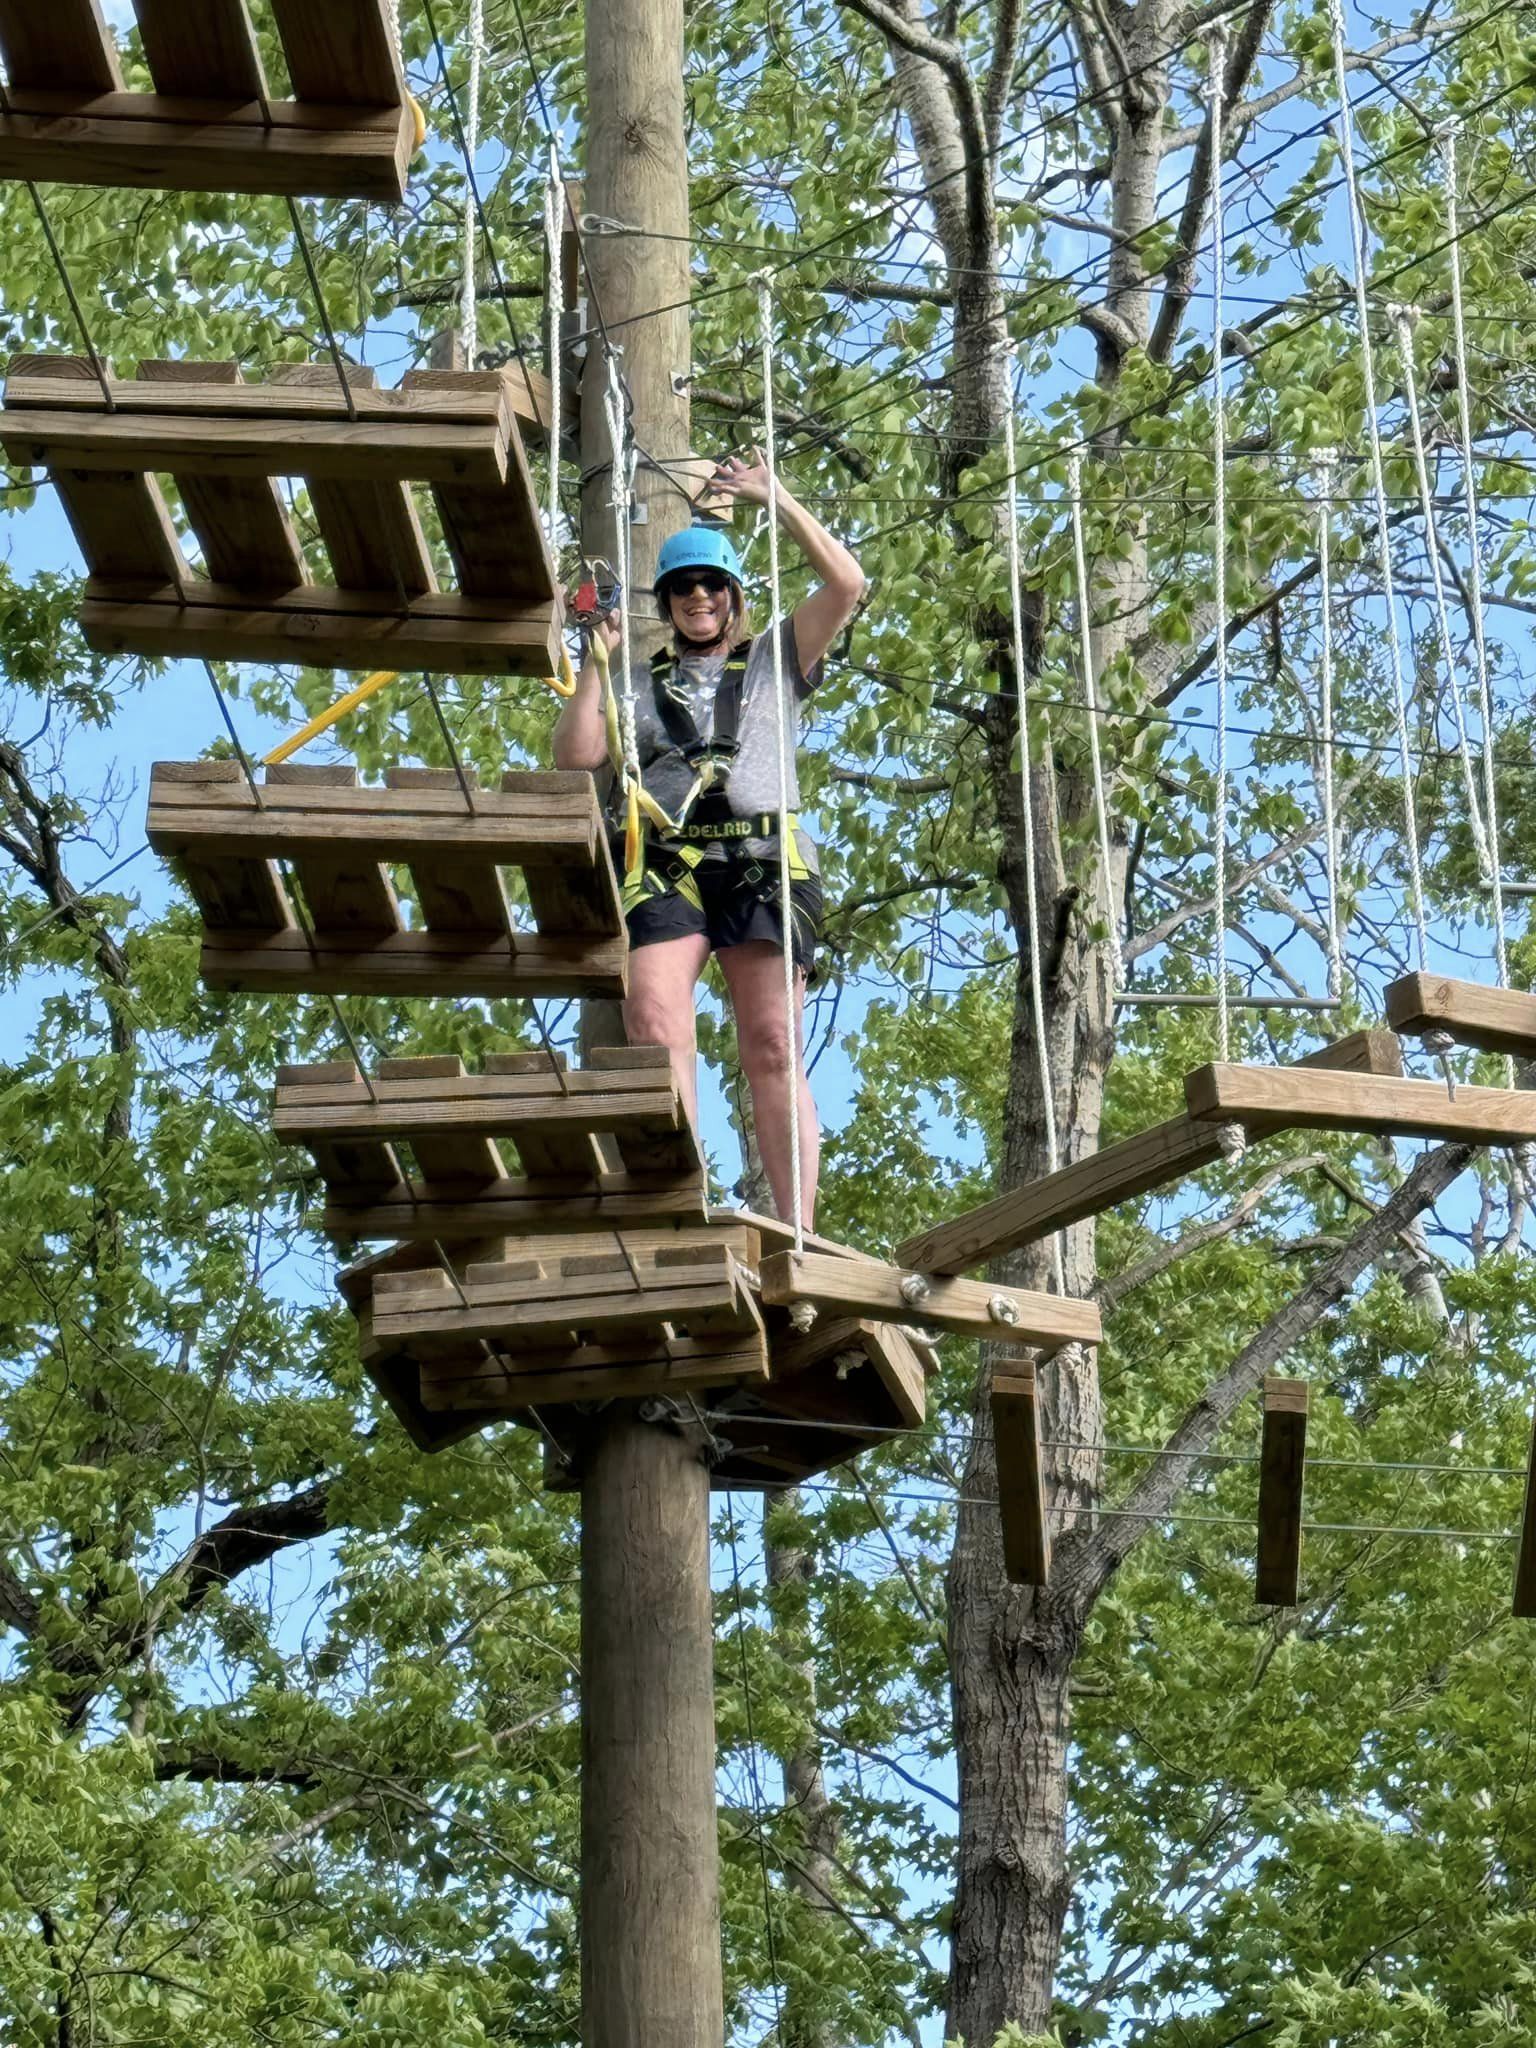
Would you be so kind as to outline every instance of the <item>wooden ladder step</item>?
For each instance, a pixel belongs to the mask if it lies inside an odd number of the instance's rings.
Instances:
[[[408,862],[424,922],[432,930],[505,934],[511,930],[510,910],[498,867],[490,862],[469,860],[458,854],[437,858],[422,854]],[[385,787],[391,790],[454,790],[463,806],[463,794],[455,771],[411,767],[386,770]],[[472,793],[480,787],[472,774],[468,776]]]
[[[421,1180],[454,1190],[479,1190],[506,1177],[499,1150],[493,1141],[479,1134],[457,1132],[441,1135],[422,1131],[413,1138],[411,1148]],[[466,1068],[457,1054],[383,1059],[378,1063],[377,1074],[381,1081],[464,1078]]]
[[[280,100],[268,92],[245,0],[133,0],[154,92],[129,92],[99,0],[0,0],[0,44],[9,82],[0,128],[0,176],[131,187],[402,201],[416,132],[382,0],[271,0],[296,99]]]
[[[1186,1094],[1191,1115],[1202,1122],[1235,1122],[1264,1129],[1342,1130],[1375,1136],[1418,1136],[1482,1146],[1520,1145],[1536,1139],[1536,1094],[1508,1089],[1457,1086],[1453,1095],[1442,1082],[1217,1064],[1198,1069],[1186,1079]]]
[[[1011,1583],[1043,1588],[1049,1583],[1051,1545],[1042,1462],[1042,1432],[1035,1365],[1027,1359],[1009,1359],[993,1373],[990,1402],[995,1445],[1005,1573]]]
[[[1255,1600],[1260,1604],[1290,1607],[1298,1603],[1309,1391],[1305,1381],[1268,1376],[1263,1388],[1263,1430],[1260,1462]]]
[[[399,1184],[402,1169],[392,1146],[379,1141],[343,1139],[335,1142],[325,1141],[309,1148],[319,1173],[327,1183],[340,1181],[361,1191],[385,1189]],[[360,1072],[350,1060],[298,1067],[279,1067],[277,1079],[279,1089],[299,1090],[360,1082]]]
[[[428,1414],[478,1415],[482,1422],[523,1411],[581,1401],[699,1395],[711,1388],[740,1387],[768,1379],[767,1349],[760,1332],[686,1337],[657,1338],[615,1345],[587,1344],[561,1349],[439,1362],[430,1358],[420,1360],[420,1399]]]
[[[1415,972],[1389,985],[1386,994],[1386,1013],[1395,1030],[1412,1037],[1443,1031],[1462,1045],[1523,1059],[1536,1057],[1536,995],[1524,991],[1492,987],[1434,974]]]
[[[359,855],[342,839],[335,840],[332,850],[308,850],[295,854],[293,868],[308,914],[309,923],[316,933],[341,931],[365,934],[389,934],[401,929],[399,907],[392,883],[379,862]],[[267,769],[264,786],[275,789],[290,788],[306,792],[323,789],[349,789],[358,787],[357,770],[343,764],[309,764],[290,762]]]

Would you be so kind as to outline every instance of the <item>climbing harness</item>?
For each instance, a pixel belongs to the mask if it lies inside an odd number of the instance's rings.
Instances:
[[[681,684],[681,664],[676,655],[660,649],[652,658],[651,667],[656,712],[671,744],[694,774],[694,784],[677,813],[680,822],[689,816],[697,800],[710,790],[723,791],[729,780],[740,745],[739,737],[746,673],[753,643],[749,640],[732,649],[726,658],[716,692],[711,730],[707,739],[701,732]]]

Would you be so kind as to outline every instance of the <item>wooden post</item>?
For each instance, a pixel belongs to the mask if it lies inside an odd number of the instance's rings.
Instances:
[[[1042,1587],[1049,1583],[1051,1544],[1046,1508],[1036,1370],[1033,1360],[1010,1358],[1001,1361],[991,1383],[991,1408],[995,1440],[1005,1568],[1011,1583]]]
[[[1533,1424],[1533,1435],[1518,1550],[1512,1613],[1519,1618],[1536,1618],[1536,1424]]]
[[[1262,1604],[1290,1607],[1298,1602],[1309,1388],[1306,1382],[1270,1376],[1264,1382],[1264,1410],[1260,1470],[1255,1601]]]
[[[613,1404],[589,1441],[582,1473],[582,2048],[722,2048],[723,1996],[719,1938],[712,1607],[709,1573],[709,1479],[697,1439],[668,1424],[640,1421],[633,1404]]]
[[[667,1425],[640,1422],[634,1404],[614,1403],[595,1423],[582,1464],[583,1641],[582,2040],[585,2048],[721,2048],[724,2028],[719,1929],[712,1622],[708,1540],[708,1474],[696,1446]],[[689,449],[689,190],[685,132],[683,0],[588,0],[584,17],[588,123],[583,204],[589,216],[639,232],[584,232],[586,341],[581,400],[582,546],[586,555],[618,560],[605,403],[609,363],[601,332],[606,322],[628,394],[635,442],[663,460]],[[662,541],[689,520],[684,498],[642,460],[636,479],[629,596],[637,657],[660,643],[649,594]],[[616,1005],[583,1004],[583,1049],[623,1040]]]

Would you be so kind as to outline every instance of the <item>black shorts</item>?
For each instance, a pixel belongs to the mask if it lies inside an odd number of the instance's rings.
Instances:
[[[706,935],[714,952],[758,940],[782,948],[783,928],[779,907],[779,868],[776,854],[757,857],[733,854],[724,860],[707,858],[685,873],[694,885],[697,902],[676,885],[650,895],[627,913],[630,947],[639,947],[698,933]],[[823,894],[819,879],[813,875],[791,882],[794,962],[810,979],[823,918]],[[652,855],[657,872],[666,873],[666,856]]]

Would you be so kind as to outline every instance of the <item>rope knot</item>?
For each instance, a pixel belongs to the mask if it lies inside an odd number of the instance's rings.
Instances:
[[[1434,1057],[1443,1057],[1456,1050],[1457,1040],[1449,1031],[1439,1028],[1422,1033],[1421,1042],[1426,1053]]]
[[[918,1307],[931,1296],[932,1288],[927,1278],[920,1274],[910,1274],[903,1277],[900,1283],[900,1294],[903,1301],[908,1307]]]
[[[800,1301],[792,1304],[789,1310],[789,1319],[792,1326],[798,1334],[808,1334],[814,1327],[818,1318],[818,1312],[814,1304],[807,1301]]]
[[[1222,1157],[1228,1164],[1237,1165],[1245,1158],[1248,1147],[1247,1134],[1243,1124],[1234,1121],[1221,1124],[1216,1133],[1216,1141]]]
[[[988,1303],[988,1312],[992,1321],[1006,1327],[1017,1327],[1021,1319],[1017,1304],[1007,1295],[998,1293],[991,1296]]]

